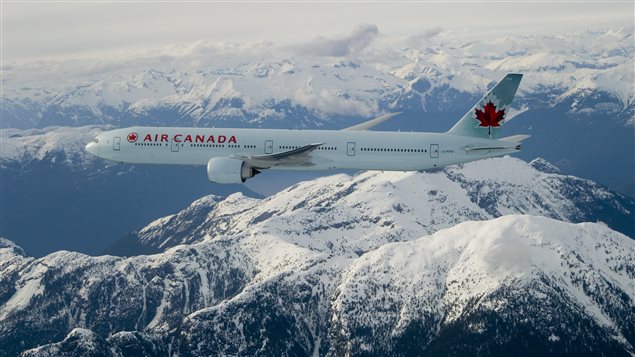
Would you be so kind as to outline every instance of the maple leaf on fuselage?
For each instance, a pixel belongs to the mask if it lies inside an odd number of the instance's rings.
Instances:
[[[505,109],[497,111],[495,105],[490,101],[484,106],[483,111],[477,108],[476,111],[476,119],[480,122],[478,126],[481,127],[500,127],[500,122],[504,119]]]

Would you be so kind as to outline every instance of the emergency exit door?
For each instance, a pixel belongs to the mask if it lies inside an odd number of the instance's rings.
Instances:
[[[273,141],[271,140],[266,140],[265,143],[265,154],[272,154],[273,152]]]
[[[347,145],[347,155],[350,156],[355,156],[355,142],[348,142]]]
[[[121,138],[119,137],[114,137],[113,142],[113,150],[116,151],[120,151],[120,146]]]

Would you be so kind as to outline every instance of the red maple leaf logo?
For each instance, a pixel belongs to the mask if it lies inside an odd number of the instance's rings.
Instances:
[[[482,112],[480,109],[476,109],[476,119],[479,120],[479,127],[500,127],[500,123],[504,118],[505,113],[505,109],[497,111],[495,106],[490,100],[484,107]]]
[[[132,142],[136,142],[138,138],[138,134],[135,132],[131,132],[133,133],[128,134],[127,139],[128,141],[132,143]]]

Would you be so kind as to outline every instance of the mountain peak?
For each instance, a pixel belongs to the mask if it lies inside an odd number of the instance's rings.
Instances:
[[[531,164],[509,156],[478,161],[430,172],[393,172],[365,171],[353,176],[342,174],[321,177],[296,184],[267,198],[250,198],[240,194],[233,194],[222,200],[212,195],[196,201],[179,213],[159,219],[128,238],[147,247],[149,252],[160,251],[179,244],[188,244],[230,235],[254,234],[260,232],[282,237],[286,242],[318,252],[344,251],[357,255],[376,249],[386,243],[409,240],[469,220],[483,220],[510,214],[529,214],[546,216],[570,222],[603,221],[611,227],[631,236],[635,235],[631,222],[635,208],[635,202],[590,181],[551,172],[549,163],[544,160],[534,160]],[[356,232],[361,238],[349,239],[348,231]]]
[[[266,199],[239,199],[219,210],[225,200],[207,207],[209,211],[178,213],[154,230],[156,241],[184,237],[169,249],[154,255],[125,258],[92,257],[64,251],[41,258],[34,264],[0,266],[0,289],[14,289],[2,307],[0,346],[23,346],[10,341],[24,340],[27,347],[39,346],[71,332],[62,342],[45,345],[29,352],[34,355],[71,346],[113,348],[155,348],[161,341],[170,340],[179,354],[209,355],[241,353],[245,354],[319,350],[323,354],[342,355],[363,350],[376,355],[434,353],[451,343],[462,354],[485,342],[487,350],[509,356],[511,349],[530,335],[532,351],[584,353],[599,351],[631,352],[635,322],[630,311],[634,299],[635,241],[599,223],[572,224],[538,216],[513,214],[494,219],[446,225],[447,221],[431,222],[433,229],[428,234],[421,208],[432,204],[446,216],[459,201],[451,193],[461,188],[440,171],[432,174],[378,174],[326,177]],[[422,200],[416,192],[432,192],[423,186],[429,181],[446,184],[431,195],[433,201]],[[71,330],[79,325],[93,332]],[[262,351],[262,338],[270,341]],[[158,230],[173,232],[162,237]],[[51,332],[51,325],[63,327]]]
[[[5,238],[0,237],[0,249],[11,248],[20,248],[19,246],[12,241]]]
[[[635,300],[635,282],[630,272],[635,266],[635,241],[596,223],[571,224],[543,217],[523,215],[509,215],[484,222],[466,222],[414,241],[386,245],[357,259],[345,272],[335,292],[333,318],[342,323],[334,326],[332,332],[341,338],[347,336],[349,342],[340,353],[356,350],[366,344],[380,354],[404,338],[420,334],[413,326],[440,331],[437,337],[425,339],[426,348],[417,349],[420,353],[435,351],[451,341],[461,351],[461,336],[472,336],[486,345],[489,353],[502,352],[509,348],[501,344],[496,327],[505,320],[506,314],[512,313],[516,322],[528,317],[532,323],[515,325],[523,337],[530,333],[541,337],[530,350],[541,349],[557,336],[564,343],[553,347],[558,350],[570,348],[586,350],[588,345],[578,334],[592,334],[595,327],[607,331],[596,341],[603,350],[614,344],[621,345],[624,351],[633,351],[632,334],[625,329],[635,321],[622,321],[613,309],[627,312],[629,303]],[[560,323],[573,320],[567,314],[575,311],[580,321],[589,321],[593,327],[575,331]],[[625,298],[619,302],[605,300],[599,292],[604,290],[625,292]],[[391,331],[378,341],[372,341],[361,330],[362,326],[373,331]],[[557,300],[558,309],[552,304]]]
[[[561,170],[556,166],[552,164],[546,160],[542,158],[536,158],[529,163],[530,166],[539,171],[550,174],[560,174]]]

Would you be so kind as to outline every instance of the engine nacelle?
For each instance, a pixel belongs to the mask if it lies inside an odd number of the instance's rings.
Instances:
[[[246,179],[254,176],[259,173],[259,171],[249,166],[242,160],[224,157],[220,157],[216,158],[213,158],[208,161],[207,170],[208,179],[213,182],[225,184],[236,183],[243,183]]]

